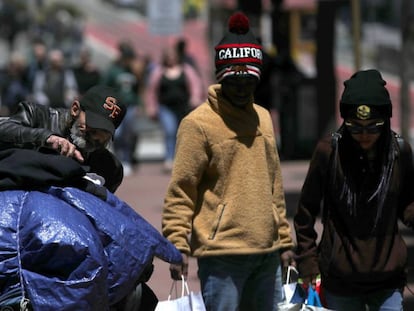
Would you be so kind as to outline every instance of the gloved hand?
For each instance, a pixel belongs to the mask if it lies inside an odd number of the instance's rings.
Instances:
[[[170,274],[172,279],[175,280],[181,280],[181,276],[183,275],[185,279],[187,279],[188,273],[188,255],[184,254],[182,254],[182,256],[183,260],[181,264],[171,264],[170,267]]]

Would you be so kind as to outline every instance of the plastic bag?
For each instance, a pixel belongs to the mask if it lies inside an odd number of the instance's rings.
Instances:
[[[328,309],[322,306],[322,305],[318,292],[311,287],[309,287],[308,291],[308,295],[306,300],[304,304],[302,304],[300,311],[333,311],[335,310]]]
[[[283,286],[284,293],[286,298],[286,301],[290,303],[302,303],[305,301],[306,297],[306,293],[303,287],[297,281],[299,273],[298,272],[296,268],[292,266],[289,266],[287,270],[287,275],[286,282]],[[295,274],[295,281],[291,282],[292,278],[292,274]]]
[[[174,280],[169,293],[168,299],[163,301],[159,301],[154,311],[206,311],[204,303],[201,292],[195,293],[189,290],[188,284],[182,275],[181,286],[181,296],[178,296],[176,288],[177,281]],[[174,289],[176,298],[172,299],[171,300]]]
[[[14,288],[14,289],[7,292],[0,296],[0,311],[4,310],[5,311],[27,311],[32,309],[28,306],[30,306],[30,302],[29,299],[25,298],[20,288]]]
[[[295,267],[289,266],[287,270],[287,275],[285,284],[283,286],[283,291],[285,296],[285,300],[283,303],[279,303],[278,306],[279,311],[297,311],[301,310],[303,304],[306,298],[306,294],[302,286],[297,282],[298,272]],[[295,274],[295,281],[292,282],[293,276]]]

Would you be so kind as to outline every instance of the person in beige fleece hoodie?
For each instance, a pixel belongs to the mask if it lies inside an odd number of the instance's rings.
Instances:
[[[267,110],[254,103],[253,93],[260,78],[262,51],[250,29],[248,19],[243,13],[235,13],[229,19],[229,31],[216,47],[216,76],[218,83],[209,87],[207,101],[187,115],[180,123],[177,136],[176,154],[172,173],[166,195],[162,217],[162,233],[183,253],[183,264],[170,266],[171,276],[175,281],[188,276],[188,256],[198,257],[198,270],[204,302],[207,310],[264,310],[277,310],[275,295],[276,285],[281,287],[280,278],[276,283],[276,274],[281,265],[292,264],[294,245],[289,224],[287,220],[280,163],[270,114]]]

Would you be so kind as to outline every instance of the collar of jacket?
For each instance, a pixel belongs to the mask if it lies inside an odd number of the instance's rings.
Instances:
[[[221,84],[214,84],[209,87],[208,92],[208,100],[215,111],[222,111],[226,113],[236,114],[239,113],[246,114],[250,114],[254,111],[253,102],[247,105],[243,108],[237,107],[233,105],[223,96]]]
[[[58,125],[61,131],[65,137],[70,137],[70,131],[73,124],[75,120],[72,117],[70,111],[70,109],[61,109],[63,110],[58,110],[57,115],[58,113],[58,117],[57,119]]]
[[[260,119],[257,111],[253,103],[246,106],[245,109],[241,109],[233,105],[222,95],[221,86],[220,84],[214,84],[209,87],[208,94],[208,102],[213,111],[215,111],[221,117],[228,127],[238,133],[238,135],[245,135],[249,136],[254,135],[260,135]]]

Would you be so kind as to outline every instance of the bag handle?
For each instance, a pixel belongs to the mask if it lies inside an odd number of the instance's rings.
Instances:
[[[183,297],[190,294],[188,284],[183,275],[181,275],[181,297]],[[167,300],[171,300],[172,294],[175,289],[175,296],[178,297],[177,286],[177,280],[173,280]]]
[[[185,294],[189,295],[190,294],[188,284],[183,275],[181,275],[182,286],[181,297],[185,296]]]
[[[289,284],[291,272],[293,269],[293,273],[294,272],[298,275],[299,273],[297,269],[296,268],[296,267],[289,265],[287,269],[287,272],[286,283],[285,283],[286,285]]]

